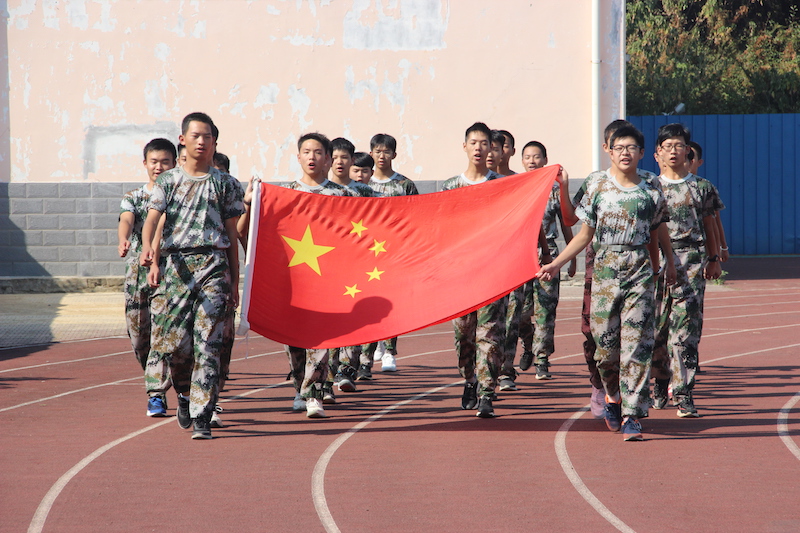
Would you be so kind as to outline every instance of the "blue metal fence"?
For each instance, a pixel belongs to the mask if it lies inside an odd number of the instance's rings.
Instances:
[[[757,115],[633,116],[627,118],[644,133],[647,153],[640,166],[657,173],[657,166],[652,156],[658,128],[666,123],[681,122],[690,129],[693,139],[703,147],[704,164],[697,173],[716,185],[726,206],[721,215],[731,253],[741,255],[784,254],[800,254],[800,155],[800,114],[768,114]]]

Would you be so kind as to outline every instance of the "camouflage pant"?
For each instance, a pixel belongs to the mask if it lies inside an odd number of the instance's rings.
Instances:
[[[375,342],[362,345],[361,350],[361,360],[362,364],[368,364],[371,369],[373,365],[373,357],[379,342]],[[383,341],[386,347],[386,353],[396,356],[397,354],[397,337]]]
[[[307,349],[289,346],[285,346],[286,351],[289,358],[290,370],[296,391],[304,398],[322,398],[322,387],[325,382],[330,379],[329,372],[329,351],[325,349]]]
[[[229,376],[233,345],[235,341],[235,321],[236,309],[232,307],[228,307],[225,319],[223,335],[222,348],[220,352],[220,372],[219,391],[224,390],[225,384]]]
[[[583,344],[583,348],[585,359],[590,376],[589,379],[591,385],[597,389],[603,389],[603,384],[597,366],[595,359],[596,346],[590,325],[591,299],[592,281],[595,253],[592,243],[585,250],[585,278],[581,317],[581,330],[585,338]]]
[[[506,378],[515,379],[517,374],[514,368],[514,363],[520,331],[522,327],[521,320],[526,292],[533,281],[529,281],[524,284],[513,291],[507,296],[508,302],[505,324],[506,333],[503,354],[503,360],[499,377]]]
[[[361,346],[349,346],[347,347],[328,349],[329,361],[328,381],[333,381],[333,377],[337,372],[341,364],[342,365],[358,368],[362,352]]]
[[[694,387],[699,355],[699,345],[702,333],[704,296],[706,281],[703,276],[704,262],[704,251],[696,247],[674,248],[674,258],[677,275],[676,284],[671,287],[666,286],[663,276],[659,278],[658,297],[661,299],[653,358],[653,376],[660,379],[671,378],[673,398],[679,399],[692,391]]]
[[[506,296],[462,317],[453,320],[455,335],[455,347],[458,358],[458,366],[461,376],[470,381],[476,377],[479,384],[478,394],[482,396],[491,394],[494,390],[497,382],[499,369],[502,364],[505,339],[505,321],[508,302]]]
[[[176,392],[184,394],[189,393],[191,418],[209,416],[217,401],[220,369],[220,353],[222,349],[226,317],[230,306],[231,284],[227,258],[224,250],[216,250],[211,253],[189,254],[173,253],[165,256],[162,269],[163,279],[152,299],[153,324],[152,345],[145,381],[149,391],[155,377],[150,374],[150,361],[167,360]]]
[[[525,297],[520,324],[520,335],[522,339],[523,347],[526,351],[531,351],[535,356],[534,364],[547,363],[554,350],[554,340],[556,313],[560,291],[560,279],[557,277],[548,281],[534,279]]]
[[[654,277],[647,249],[619,252],[600,249],[595,258],[592,287],[591,310],[591,327],[597,347],[595,357],[600,375],[607,394],[612,397],[621,395],[623,416],[645,417],[649,406],[649,378],[654,339]]]

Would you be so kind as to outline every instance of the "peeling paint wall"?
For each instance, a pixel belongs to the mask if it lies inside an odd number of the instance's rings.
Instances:
[[[477,119],[512,132],[520,145],[534,138],[547,144],[552,161],[565,163],[576,178],[591,172],[591,0],[542,0],[490,2],[471,0],[259,0],[191,1],[179,0],[7,0],[7,39],[0,35],[0,68],[8,70],[8,86],[0,85],[0,182],[127,182],[144,179],[140,149],[153,136],[177,137],[177,124],[188,111],[208,111],[220,128],[219,150],[231,156],[233,174],[245,178],[254,172],[273,182],[297,177],[295,141],[304,131],[318,130],[332,137],[345,135],[364,151],[373,133],[386,132],[399,138],[397,169],[416,180],[441,180],[462,171],[465,164],[461,146],[464,129]],[[604,0],[603,124],[621,116],[620,24],[617,18],[624,0]]]

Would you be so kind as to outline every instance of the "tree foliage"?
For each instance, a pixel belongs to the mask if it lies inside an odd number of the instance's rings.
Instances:
[[[672,111],[678,103],[684,103],[688,114],[800,113],[800,10],[795,2],[780,0],[629,0],[627,6],[627,51],[630,59],[627,68],[627,110],[629,115],[651,115]]]

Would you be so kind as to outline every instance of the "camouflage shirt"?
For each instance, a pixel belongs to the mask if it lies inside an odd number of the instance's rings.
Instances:
[[[685,178],[677,180],[668,179],[662,175],[660,181],[668,206],[670,219],[668,223],[670,238],[674,241],[703,242],[705,238],[703,217],[714,215],[717,210],[724,208],[715,187],[707,180],[689,173]]]
[[[152,191],[147,189],[148,183],[138,188],[125,193],[120,205],[120,214],[127,212],[133,213],[134,217],[134,222],[131,235],[129,239],[131,244],[130,252],[127,258],[127,262],[138,262],[138,257],[141,253],[142,240],[141,242],[142,228],[147,215],[147,208]]]
[[[347,187],[334,183],[327,179],[318,185],[310,186],[299,180],[290,183],[284,186],[290,189],[311,193],[332,196],[356,196],[349,191]]]
[[[381,196],[372,189],[369,185],[353,180],[346,186],[349,189],[352,196],[363,197],[370,197]]]
[[[595,179],[590,181],[575,213],[580,220],[596,230],[594,240],[597,244],[612,245],[646,245],[650,240],[650,232],[669,219],[666,202],[663,195],[652,183],[642,178],[639,184],[631,187],[623,187],[611,175],[605,179]]]
[[[610,174],[610,169],[608,170],[596,171],[591,173],[584,181],[580,188],[572,199],[573,207],[577,208],[586,191],[587,188],[593,180],[609,178]],[[637,169],[637,175],[644,180],[651,184],[660,191],[662,189],[657,175],[651,172],[643,169]]]
[[[484,179],[476,182],[467,179],[463,173],[457,176],[455,176],[445,181],[442,186],[442,191],[450,190],[468,186],[480,184],[485,182],[503,177],[495,172],[490,170]]]
[[[390,178],[382,180],[372,177],[369,182],[369,186],[377,193],[377,196],[397,196],[414,195],[419,194],[414,182],[408,178],[396,172]]]
[[[185,173],[181,166],[161,174],[158,178],[149,199],[148,208],[167,214],[163,232],[162,250],[174,250],[199,247],[228,248],[231,244],[225,229],[224,221],[244,214],[242,187],[237,181],[229,175],[211,167],[207,175],[200,177],[192,177]]]

